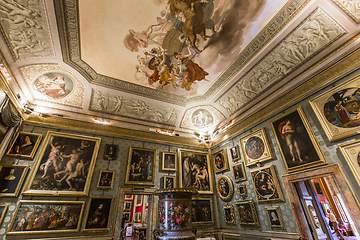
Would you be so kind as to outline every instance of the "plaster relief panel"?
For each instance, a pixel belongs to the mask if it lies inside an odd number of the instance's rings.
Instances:
[[[205,130],[217,125],[219,123],[225,119],[224,117],[218,110],[211,106],[200,106],[190,109],[188,109],[185,113],[183,119],[181,123],[181,127],[191,129],[198,129]]]
[[[136,99],[122,96],[117,94],[107,92],[93,89],[89,109],[92,111],[105,113],[117,116],[127,117],[136,119],[149,121],[157,123],[175,126],[176,120],[179,113],[176,109],[168,107],[153,103],[151,103]]]
[[[347,14],[357,23],[359,23],[360,21],[360,0],[331,0]]]

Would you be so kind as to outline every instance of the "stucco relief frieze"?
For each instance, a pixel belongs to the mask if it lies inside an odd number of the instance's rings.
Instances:
[[[119,95],[99,90],[92,89],[92,93],[91,100],[89,108],[92,111],[105,113],[117,116],[127,117],[136,119],[149,121],[168,125],[175,126],[176,121],[179,114],[178,110],[173,108],[165,107],[155,103],[151,103],[140,100]]]
[[[360,0],[331,0],[346,13],[357,23],[360,23]]]
[[[215,126],[225,119],[224,115],[219,112],[218,110],[211,106],[199,106],[187,110],[185,113],[183,118],[181,122],[181,127],[183,128],[194,129],[201,129],[205,130],[208,128]]]
[[[219,104],[231,114],[235,112],[266,89],[280,80],[324,48],[347,32],[326,13],[320,8],[318,8],[309,16],[293,31],[287,36],[247,73],[226,93],[218,99]]]

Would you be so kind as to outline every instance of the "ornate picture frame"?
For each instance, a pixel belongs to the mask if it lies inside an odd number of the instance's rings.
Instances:
[[[1,225],[3,220],[6,214],[8,207],[8,205],[2,204],[0,206],[0,227]]]
[[[235,215],[234,211],[234,207],[231,205],[225,205],[224,207],[223,205],[224,216],[224,220],[227,225],[236,225]]]
[[[219,151],[214,154],[213,153],[213,157],[215,173],[219,173],[225,171],[229,169],[229,166],[228,162],[226,149],[225,148]]]
[[[245,164],[247,167],[273,159],[273,156],[266,134],[264,127],[259,129],[243,137],[239,140],[242,151],[244,158]]]
[[[161,170],[164,171],[177,171],[177,153],[175,152],[162,152],[162,161]]]
[[[233,183],[229,177],[225,175],[221,175],[217,180],[216,186],[219,197],[224,201],[230,201],[234,193]]]
[[[125,218],[125,223],[127,223],[131,222],[131,212],[124,212],[123,215],[124,220]]]
[[[118,145],[110,144],[106,144],[105,147],[103,159],[109,160],[113,160],[117,159],[118,151],[118,147],[119,147]]]
[[[134,195],[136,196],[135,199],[135,207],[142,206],[143,204],[143,195]]]
[[[132,201],[125,201],[124,203],[124,207],[123,211],[131,211],[132,209]]]
[[[326,159],[306,118],[301,106],[296,108],[270,122],[273,131],[287,172],[298,171],[328,163]]]
[[[175,188],[176,186],[176,180],[175,176],[165,175],[163,178],[164,189],[169,188]]]
[[[34,164],[33,169],[24,191],[22,195],[30,195],[51,196],[55,195],[64,196],[87,196],[91,182],[92,176],[96,161],[101,139],[99,138],[85,136],[58,132],[49,131],[46,135],[40,151]],[[64,167],[60,170],[56,163],[61,159],[65,159]],[[75,168],[80,169],[72,172]]]
[[[100,170],[99,177],[97,183],[96,189],[113,189],[114,182],[115,176],[116,171],[114,170]]]
[[[279,207],[278,206],[275,206],[271,207],[265,207],[267,214],[266,213],[270,226],[271,229],[285,229],[284,222],[282,218],[281,212]]]
[[[247,188],[245,184],[239,184],[237,185],[238,191],[239,198],[240,197],[247,197]]]
[[[249,200],[236,201],[235,205],[236,205],[237,210],[239,218],[239,221],[240,225],[245,226],[249,226],[260,227],[260,223],[258,217],[257,211],[253,200],[251,199]]]
[[[232,170],[235,183],[236,182],[238,182],[247,180],[247,178],[245,170],[244,163],[242,162],[239,163],[232,166]]]
[[[269,165],[271,166],[267,166],[253,170],[250,173],[254,188],[256,197],[259,204],[262,203],[279,202],[283,202],[284,199],[274,167],[274,165]]]
[[[9,157],[14,157],[26,159],[33,159],[40,144],[43,135],[41,134],[32,133],[24,132],[19,131],[16,135],[16,136],[10,145],[10,147],[5,155]]]
[[[236,145],[230,148],[229,149],[232,160],[234,162],[241,159],[241,157],[238,145]]]
[[[134,196],[135,195],[125,195],[124,201],[125,200],[133,200]]]
[[[146,185],[155,185],[155,175],[156,173],[155,169],[157,153],[156,149],[141,148],[129,146],[129,150],[128,161],[126,175],[125,180],[125,184]]]
[[[356,140],[349,143],[345,143],[340,145],[339,148],[340,151],[344,157],[357,182],[360,187],[360,140]]]
[[[29,168],[28,166],[16,165],[0,165],[0,197],[17,197],[19,193],[28,172]]]
[[[210,225],[214,224],[214,218],[213,207],[212,198],[192,198],[192,211],[191,209],[192,215],[192,225],[196,226],[199,225]]]

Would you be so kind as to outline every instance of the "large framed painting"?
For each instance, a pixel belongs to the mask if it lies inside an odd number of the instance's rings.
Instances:
[[[157,154],[155,149],[138,148],[130,146],[129,149],[128,161],[126,175],[125,180],[125,184],[149,185],[155,185],[155,164]]]
[[[162,161],[161,170],[164,171],[177,171],[177,154],[173,152],[163,152],[162,155]]]
[[[309,102],[319,121],[329,141],[335,141],[357,134],[360,130],[360,117],[359,113],[360,105],[360,98],[359,77],[355,77],[346,82],[339,85],[323,93],[311,100]]]
[[[0,165],[0,197],[17,197],[19,193],[26,176],[27,173],[29,169],[30,168],[26,166],[14,165]]]
[[[301,107],[300,106],[272,121],[271,125],[287,172],[297,171],[325,164],[328,163],[318,143]]]
[[[117,158],[118,150],[118,145],[110,144],[106,144],[105,147],[103,159],[110,160],[115,160]]]
[[[231,180],[228,176],[224,175],[222,175],[218,178],[216,186],[217,188],[217,192],[220,198],[224,201],[230,201],[234,193],[233,184]]]
[[[259,203],[280,202],[284,201],[283,195],[276,174],[273,164],[269,166],[267,166],[251,171],[250,173],[251,177],[254,187],[256,195],[256,197]]]
[[[41,141],[42,136],[43,135],[39,134],[24,132],[18,132],[16,136],[10,146],[10,147],[7,152],[6,156],[13,157],[15,157],[27,159],[33,159],[40,143]]]
[[[96,189],[113,189],[115,174],[115,170],[100,170],[99,176]]]
[[[359,186],[360,186],[360,140],[357,140],[352,142],[343,144],[339,146],[339,148],[345,159],[354,176],[357,181]]]
[[[25,189],[24,195],[36,195],[51,196],[55,195],[66,196],[86,196],[88,193],[100,143],[100,138],[49,131],[46,136],[43,144],[33,167],[31,175]]]
[[[261,128],[250,134],[240,139],[240,146],[241,146],[244,157],[245,164],[246,166],[250,166],[267,161],[273,159],[273,156],[266,135],[265,129]]]
[[[110,230],[112,218],[112,214],[114,202],[114,196],[109,196],[104,195],[100,196],[90,196],[90,197],[85,214],[84,219],[82,230],[84,232],[107,232]]]
[[[231,157],[233,162],[238,160],[241,159],[241,156],[239,151],[239,147],[236,145],[234,146],[229,149],[230,151]]]
[[[171,188],[175,188],[175,184],[176,184],[175,180],[175,176],[167,176],[167,175],[163,177],[163,181],[164,181],[163,183],[164,189]]]
[[[3,220],[6,214],[8,207],[8,205],[2,205],[4,204],[0,205],[0,227],[1,225]]]
[[[192,225],[196,226],[197,225],[209,225],[214,224],[213,207],[212,202],[212,198],[192,198],[192,206],[191,210],[192,218]]]
[[[7,235],[32,234],[56,233],[79,232],[84,205],[85,201],[51,201],[29,200],[21,200],[18,205],[8,229]]]
[[[179,167],[180,171],[179,180],[179,188],[188,188],[192,187],[198,190],[200,194],[213,194],[213,183],[212,181],[213,177],[210,165],[209,159],[209,155],[206,153],[197,151],[183,150],[179,149],[179,154],[178,152],[179,160]]]
[[[236,225],[236,223],[234,211],[234,207],[231,205],[225,205],[224,207],[223,205],[224,215],[224,220],[227,225]]]
[[[219,173],[229,169],[229,167],[227,157],[226,149],[223,149],[213,154],[213,159],[214,163],[215,173]]]
[[[238,164],[232,166],[232,169],[235,183],[236,182],[238,182],[247,180],[246,174],[244,166],[244,163],[242,162]]]
[[[239,218],[239,221],[240,225],[245,226],[249,226],[260,227],[260,225],[257,212],[255,206],[253,199],[249,200],[238,201],[235,203],[237,210]]]
[[[281,209],[277,206],[273,206],[275,207],[265,207],[266,213],[267,211],[267,215],[269,222],[271,230],[272,229],[285,229],[284,223],[282,217],[280,210]]]

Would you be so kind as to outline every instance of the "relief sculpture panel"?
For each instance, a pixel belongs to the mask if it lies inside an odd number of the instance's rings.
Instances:
[[[356,23],[360,23],[360,0],[331,0],[337,5],[353,19]]]

